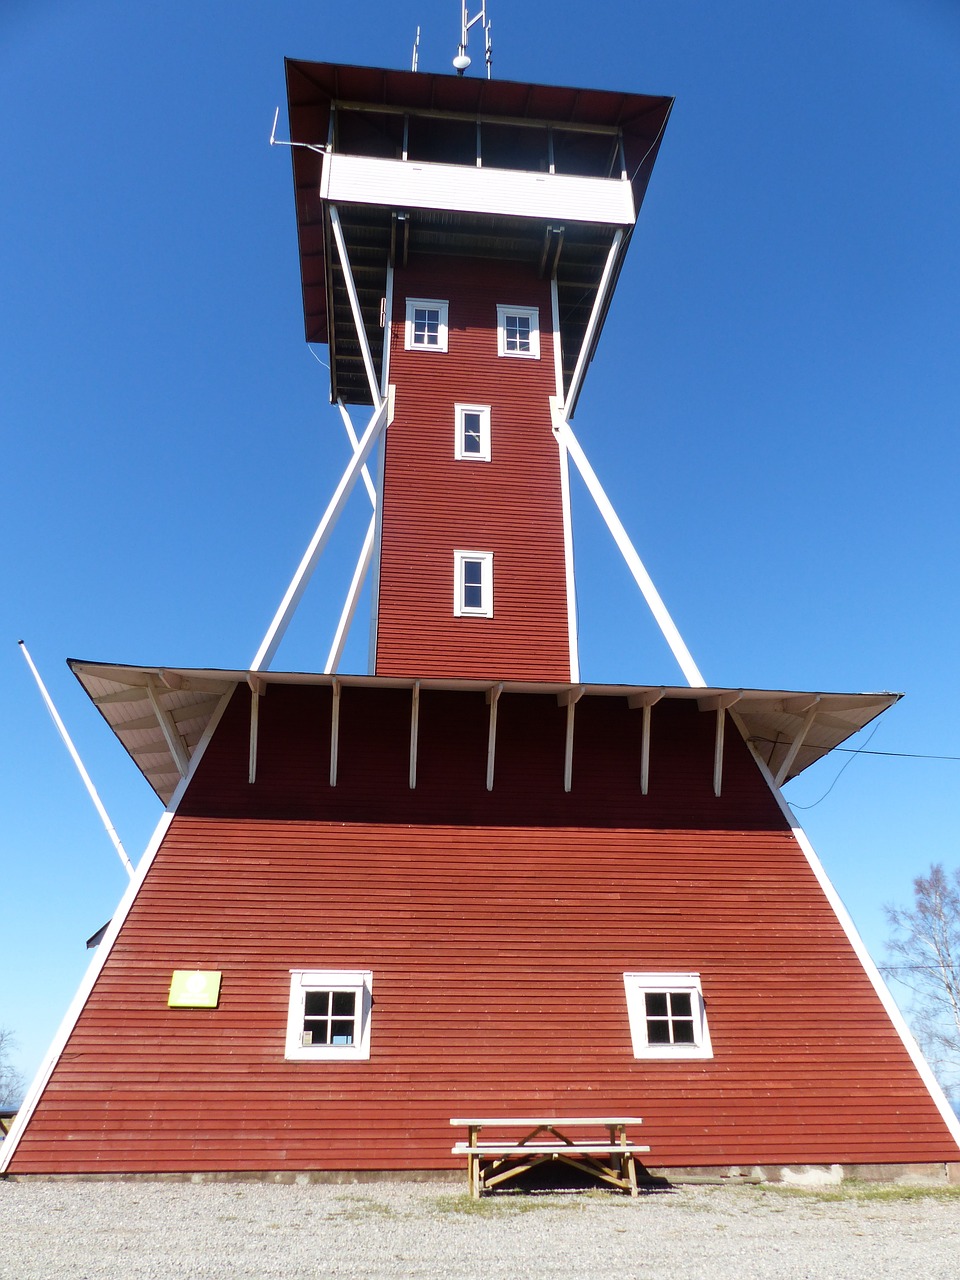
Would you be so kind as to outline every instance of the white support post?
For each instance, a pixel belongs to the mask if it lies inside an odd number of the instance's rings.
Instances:
[[[813,697],[811,704],[807,709],[800,727],[791,744],[779,768],[774,781],[777,788],[782,787],[790,768],[793,764],[809,730],[812,726],[816,717],[821,696],[818,694]]]
[[[726,716],[727,709],[735,705],[740,699],[742,695],[741,691],[730,691],[710,698],[701,700],[699,706],[702,711],[715,710],[716,716],[713,787],[715,796],[719,798],[722,792],[722,773]]]
[[[333,527],[353,489],[362,467],[377,441],[388,418],[388,400],[384,400],[375,410],[307,549],[255,657],[250,670],[259,671],[268,668],[310,579]]]
[[[572,790],[572,776],[574,737],[575,707],[585,691],[584,686],[576,685],[558,695],[558,705],[567,707],[564,764],[564,791],[568,793]]]
[[[623,237],[623,229],[618,229],[615,234],[603,270],[594,303],[581,346],[569,389],[564,399],[564,409],[568,420],[574,414],[581,387],[585,376],[590,356],[613,282],[614,273]]]
[[[383,400],[364,325],[362,313],[343,234],[338,209],[334,204],[328,205],[333,234],[346,288],[363,361],[374,407],[378,407]]]
[[[375,489],[378,496],[375,510],[376,524],[371,562],[372,568],[370,602],[370,617],[368,643],[368,674],[374,674],[376,669],[377,630],[379,610],[380,552],[382,536],[382,499],[386,448],[385,444],[378,450]],[[394,287],[394,266],[388,263],[387,272],[384,313],[385,325],[384,329],[381,392],[386,397],[390,396],[389,377]]]
[[[120,859],[131,880],[134,876],[134,868],[71,738],[23,641],[19,640],[18,644],[33,676],[49,713],[78,771],[89,796]]]
[[[339,680],[334,679],[332,686],[331,728],[330,757],[330,768],[329,783],[331,787],[336,787],[338,770],[339,732],[341,685]]]
[[[189,758],[172,715],[161,705],[157,691],[152,681],[148,680],[146,689],[149,702],[181,778],[185,777],[189,769]]]
[[[492,792],[494,784],[495,759],[498,707],[499,700],[503,691],[503,682],[493,685],[487,692],[486,699],[490,707],[488,737],[486,776],[486,789]]]
[[[640,782],[642,795],[648,795],[649,779],[649,766],[651,731],[652,715],[652,708],[664,695],[664,688],[649,690],[637,695],[633,695],[628,698],[628,706],[632,709],[642,709]]]
[[[575,464],[664,636],[689,685],[696,688],[704,688],[706,683],[703,678],[641,560],[565,417],[551,396],[551,406],[555,433],[563,439]]]
[[[411,709],[410,741],[409,756],[409,786],[411,790],[416,788],[419,717],[420,697],[420,681],[418,680],[413,683]]]
[[[247,678],[251,693],[249,745],[248,783],[252,785],[256,782],[258,753],[259,711],[260,698],[266,691],[266,683],[251,672]]]
[[[336,672],[339,666],[347,636],[355,614],[358,602],[371,562],[376,520],[375,514],[371,518],[338,625],[324,668],[324,675]]]

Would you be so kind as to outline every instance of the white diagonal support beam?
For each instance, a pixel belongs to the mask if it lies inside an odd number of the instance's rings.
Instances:
[[[307,549],[255,657],[250,670],[257,671],[268,669],[319,559],[328,538],[360,474],[362,468],[380,436],[388,417],[389,396],[374,411],[368,424]]]
[[[655,586],[558,404],[555,397],[550,397],[554,433],[562,439],[655,619],[688,684],[695,688],[705,687],[705,682]]]
[[[618,229],[615,234],[605,264],[569,388],[564,399],[564,408],[568,418],[573,416],[581,388],[613,284],[617,260],[623,239],[623,229]]]
[[[146,687],[149,701],[168,748],[170,751],[181,778],[186,777],[189,767],[189,757],[182,739],[171,714],[161,705],[156,688],[151,680]]]
[[[375,532],[376,518],[374,514],[370,520],[361,551],[350,585],[335,635],[324,668],[324,674],[334,673],[338,670],[347,636],[355,614],[361,592],[371,563]]]
[[[378,407],[383,399],[368,340],[341,224],[338,210],[335,205],[329,203],[328,207],[333,235],[344,278],[346,288],[373,404]]]
[[[777,787],[781,787],[806,737],[816,718],[820,699],[818,694],[812,704],[807,710],[803,720],[780,766],[774,780]]]
[[[342,400],[338,398],[337,404],[351,447],[355,451],[359,442],[357,435],[348,411]],[[361,471],[362,478],[370,500],[372,508],[376,511],[376,491],[367,466],[365,464]]]

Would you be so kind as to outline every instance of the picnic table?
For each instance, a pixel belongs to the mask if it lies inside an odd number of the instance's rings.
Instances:
[[[640,1117],[502,1117],[498,1118],[453,1118],[450,1125],[468,1128],[468,1139],[457,1143],[452,1149],[454,1155],[466,1155],[470,1193],[477,1199],[485,1192],[545,1162],[559,1161],[589,1173],[603,1183],[637,1196],[636,1154],[649,1152],[649,1147],[632,1142],[627,1135],[628,1126],[643,1124]],[[571,1137],[567,1131],[580,1128],[607,1129],[607,1140]],[[483,1128],[497,1130],[496,1138],[480,1140]],[[503,1138],[500,1133],[521,1130],[521,1137]]]

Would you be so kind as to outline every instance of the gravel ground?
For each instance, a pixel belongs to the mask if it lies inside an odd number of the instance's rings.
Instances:
[[[484,1278],[616,1276],[620,1280],[874,1280],[885,1277],[956,1280],[960,1273],[960,1198],[834,1200],[755,1187],[685,1187],[632,1199],[603,1193],[502,1196],[475,1204],[451,1185],[378,1183],[356,1186],[251,1184],[0,1182],[3,1232],[0,1280],[242,1280],[307,1280],[314,1277]]]

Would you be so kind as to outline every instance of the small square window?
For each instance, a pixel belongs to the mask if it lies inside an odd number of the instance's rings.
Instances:
[[[497,305],[498,331],[498,355],[535,359],[540,359],[539,309],[535,308],[503,305]]]
[[[712,1051],[699,975],[686,973],[625,973],[624,977],[629,1022],[635,1058],[712,1058]]]
[[[454,551],[454,616],[468,616],[493,617],[493,552]]]
[[[285,1053],[287,1059],[318,1060],[368,1059],[370,1055],[370,1013],[372,1005],[372,973],[368,971],[307,971],[291,971],[291,978]]]
[[[491,461],[491,411],[490,406],[455,404],[455,458],[461,460]]]
[[[443,352],[447,351],[448,331],[448,303],[442,300],[409,298],[406,302],[405,349],[430,350]]]

